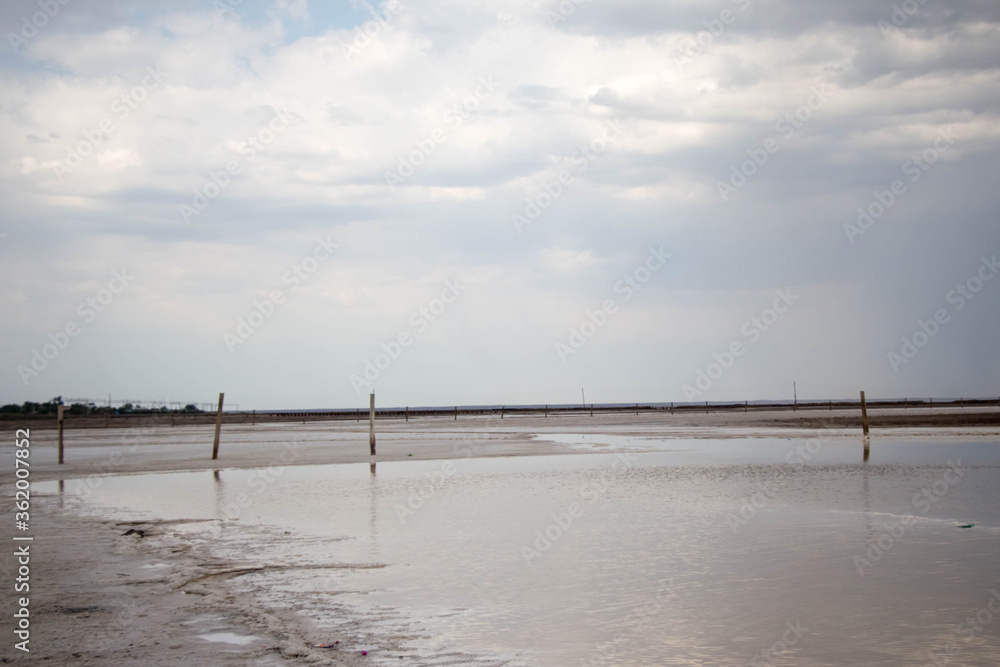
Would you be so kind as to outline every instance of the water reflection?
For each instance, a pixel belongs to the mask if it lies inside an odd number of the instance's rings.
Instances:
[[[288,467],[242,511],[239,527],[203,542],[215,555],[278,563],[387,563],[381,569],[289,570],[239,579],[264,607],[295,608],[318,627],[371,643],[370,664],[435,664],[460,663],[469,652],[514,665],[578,665],[596,658],[620,666],[745,664],[799,620],[810,631],[779,660],[791,664],[923,664],[962,619],[961,610],[977,610],[1000,572],[1000,448],[996,443],[885,442],[858,467],[855,439],[826,444],[801,466],[784,463],[792,441],[686,442],[669,450],[634,455],[636,463],[613,477],[606,474],[616,454],[456,460],[454,473],[429,486],[443,461],[383,462],[376,476],[374,465]],[[106,478],[82,510],[101,515],[156,514],[165,518],[221,517],[240,493],[256,493],[253,471],[227,470],[225,474],[186,473]],[[875,540],[880,525],[913,513],[912,494],[939,479],[948,459],[961,457],[970,470],[862,576],[852,560]],[[1000,664],[1000,623],[992,623],[962,652],[968,664]],[[769,495],[754,517],[736,531],[726,518],[766,481]],[[409,507],[410,498],[423,498],[403,520],[394,508]],[[527,563],[521,547],[537,544],[539,556]],[[976,523],[975,529],[956,529],[955,519]],[[574,501],[582,511],[567,519]],[[658,599],[665,580],[672,586]]]
[[[214,498],[215,514],[216,518],[221,519],[225,518],[224,510],[226,494],[225,486],[221,478],[220,470],[213,470],[212,473],[213,480]]]
[[[373,460],[370,464],[370,474],[368,482],[369,492],[369,530],[370,548],[368,556],[371,563],[379,562],[378,516],[377,509],[379,496],[378,492],[376,470],[376,464]]]

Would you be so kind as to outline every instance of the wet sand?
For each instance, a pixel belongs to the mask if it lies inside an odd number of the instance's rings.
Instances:
[[[432,418],[381,421],[376,424],[378,461],[444,459],[468,456],[485,457],[549,455],[579,452],[545,440],[545,433],[599,433],[667,438],[861,438],[860,416],[822,410],[733,413],[623,413],[589,416],[581,414],[544,417],[531,416]],[[223,426],[219,460],[210,460],[214,428],[208,425],[171,427],[154,425],[129,428],[67,430],[65,434],[65,464],[57,465],[55,430],[33,428],[32,480],[70,479],[111,474],[244,468],[272,465],[302,465],[369,462],[367,422],[334,421]],[[872,438],[1000,436],[1000,409],[915,409],[869,410]],[[6,469],[0,478],[4,482],[12,481],[12,472]],[[280,457],[290,445],[295,451]],[[12,431],[15,424],[4,424]]]
[[[130,523],[83,518],[63,507],[57,495],[32,499],[32,632],[30,661],[45,659],[48,665],[305,664],[365,664],[357,652],[313,648],[297,631],[298,625],[290,609],[287,616],[264,611],[228,583],[259,565],[212,560],[204,546],[190,539],[190,526],[160,522]],[[32,430],[32,481],[65,479],[66,493],[87,492],[80,484],[99,484],[106,476],[132,473],[368,462],[366,424],[312,422],[304,425],[284,424],[224,428],[220,461],[209,461],[212,427],[163,427],[66,433],[66,465],[55,464],[54,432]],[[825,411],[788,413],[570,416],[542,418],[429,419],[379,423],[378,461],[503,457],[581,453],[578,449],[545,439],[546,434],[586,433],[667,438],[809,438],[860,441],[860,428],[816,428],[830,417]],[[911,410],[871,414],[875,424],[883,416],[905,425],[873,429],[873,440],[940,437],[997,440],[1000,428],[980,425],[985,411],[978,411],[973,426],[954,425],[954,411]],[[0,572],[10,581],[17,564],[7,555],[0,560]],[[6,660],[25,656],[8,643],[0,651]],[[12,497],[12,471],[3,474],[3,496]],[[934,421],[949,422],[948,428],[927,428]],[[11,461],[13,447],[5,445],[1,454]],[[917,420],[918,426],[905,426],[906,417]],[[9,545],[13,530],[4,530]]]

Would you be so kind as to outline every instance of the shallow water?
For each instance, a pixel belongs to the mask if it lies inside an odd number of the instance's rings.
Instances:
[[[83,513],[127,518],[222,519],[221,523],[189,524],[188,531],[221,558],[265,564],[273,569],[232,580],[268,606],[299,609],[309,620],[309,640],[366,649],[373,664],[469,664],[550,665],[746,665],[931,664],[952,642],[951,664],[1000,665],[1000,571],[1000,442],[875,441],[868,464],[861,463],[861,441],[747,440],[657,440],[638,437],[544,435],[597,453],[564,456],[379,463],[374,475],[367,464],[107,477],[87,493],[73,481],[67,483],[65,503]],[[57,492],[56,483],[34,484],[36,492]]]

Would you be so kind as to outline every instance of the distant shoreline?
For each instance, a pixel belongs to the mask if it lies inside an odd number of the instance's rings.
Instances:
[[[752,415],[754,425],[774,427],[819,428],[849,428],[860,421],[860,401],[804,402],[795,404],[788,402],[648,403],[642,404],[549,405],[424,407],[376,407],[376,420],[381,421],[444,418],[497,417],[501,418],[594,416],[635,414],[676,416],[711,415]],[[917,427],[1000,426],[1000,399],[884,400],[867,400],[873,428]],[[66,429],[121,428],[215,424],[215,412],[197,412],[145,410],[118,414],[101,413],[86,415],[65,413]],[[223,411],[223,425],[335,421],[364,422],[368,420],[368,409]],[[55,414],[0,414],[0,430],[28,426],[39,430],[56,429]]]

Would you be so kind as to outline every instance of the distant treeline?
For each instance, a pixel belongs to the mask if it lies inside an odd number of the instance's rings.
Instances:
[[[42,415],[51,414],[56,414],[59,405],[64,405],[64,413],[76,415],[99,414],[109,413],[114,414],[143,414],[176,412],[191,413],[199,413],[203,411],[193,404],[188,404],[181,410],[172,411],[166,407],[152,408],[144,408],[135,406],[131,403],[126,403],[117,407],[99,406],[94,403],[74,403],[65,407],[61,395],[43,403],[26,401],[22,404],[9,404],[0,406],[0,414]]]

